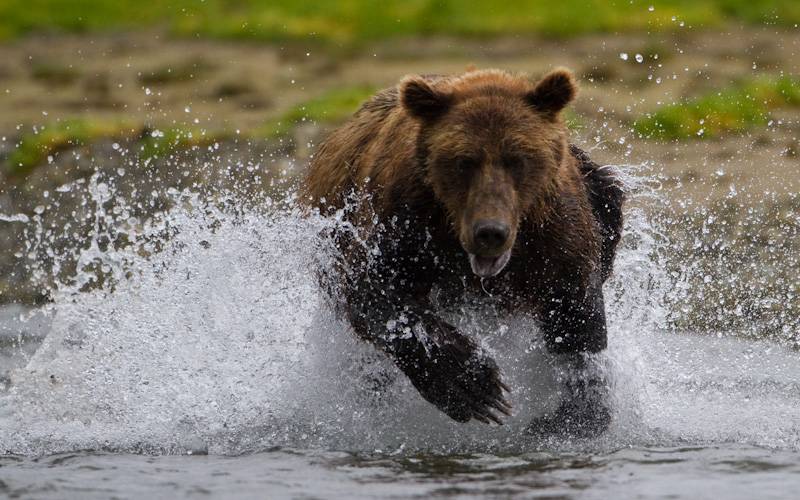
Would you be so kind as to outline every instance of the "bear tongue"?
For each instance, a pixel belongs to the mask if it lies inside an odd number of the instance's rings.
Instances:
[[[494,276],[502,270],[509,260],[511,252],[510,249],[497,256],[480,256],[473,254],[469,254],[469,258],[472,270],[477,275],[485,278]]]

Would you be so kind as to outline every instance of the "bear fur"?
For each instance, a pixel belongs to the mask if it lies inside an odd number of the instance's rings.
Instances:
[[[577,95],[577,87],[569,71],[558,69],[536,82],[526,76],[472,68],[461,74],[449,76],[409,76],[368,100],[352,118],[326,139],[311,161],[301,195],[302,202],[323,214],[342,218],[333,235],[341,259],[326,274],[355,333],[384,352],[402,370],[423,397],[457,421],[501,422],[512,408],[499,366],[476,343],[438,316],[436,307],[491,287],[493,298],[509,311],[535,315],[548,350],[563,362],[569,392],[557,411],[531,424],[531,432],[594,434],[606,429],[611,417],[606,401],[607,385],[592,355],[606,348],[606,328],[602,286],[610,273],[621,230],[624,192],[614,169],[600,167],[568,142],[568,130],[560,114]]]

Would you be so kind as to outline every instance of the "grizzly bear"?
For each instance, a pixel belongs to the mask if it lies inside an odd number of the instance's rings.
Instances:
[[[554,70],[539,81],[501,71],[468,69],[465,73],[451,76],[410,76],[369,99],[348,122],[329,135],[312,159],[300,197],[307,207],[339,219],[332,236],[340,258],[323,276],[357,335],[383,351],[409,379],[422,396],[454,420],[504,423],[500,414],[510,416],[513,407],[504,393],[510,392],[495,361],[477,343],[440,317],[440,309],[471,294],[479,298],[489,286],[493,301],[512,313],[530,314],[537,319],[546,348],[562,364],[567,393],[558,409],[530,424],[531,433],[593,435],[603,431],[611,421],[607,383],[594,355],[606,347],[607,337],[602,285],[610,273],[621,231],[624,191],[614,169],[600,167],[568,142],[568,130],[560,113],[575,97],[578,89],[569,71]]]

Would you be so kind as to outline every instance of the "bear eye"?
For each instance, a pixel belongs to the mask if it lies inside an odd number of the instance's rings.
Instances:
[[[469,172],[475,169],[478,163],[474,158],[466,156],[461,156],[456,158],[455,163],[456,169],[461,172]]]
[[[508,155],[503,158],[503,162],[507,169],[512,170],[524,170],[527,163],[526,159],[523,155],[514,154],[512,155]]]

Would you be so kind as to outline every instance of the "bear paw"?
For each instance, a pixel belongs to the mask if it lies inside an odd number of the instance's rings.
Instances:
[[[440,358],[434,365],[436,369],[429,372],[429,376],[415,384],[423,396],[454,420],[461,422],[467,422],[473,418],[487,424],[494,422],[499,425],[504,425],[499,414],[510,416],[513,405],[504,398],[503,392],[510,392],[510,388],[502,382],[499,370],[493,359],[480,355],[474,355],[462,363],[458,363],[451,359],[449,363]]]
[[[534,419],[529,426],[527,430],[529,434],[539,437],[561,437],[594,438],[603,433],[609,426],[612,419],[611,409],[605,404],[596,402],[592,404],[585,400],[575,399],[570,399],[563,402],[557,410],[551,414]]]

